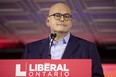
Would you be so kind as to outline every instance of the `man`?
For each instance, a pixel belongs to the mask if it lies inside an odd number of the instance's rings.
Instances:
[[[100,58],[98,54],[98,52],[95,45],[92,43],[77,37],[73,36],[70,32],[70,30],[72,26],[72,20],[71,11],[68,6],[62,3],[57,3],[50,8],[49,15],[47,18],[46,23],[49,28],[50,28],[51,32],[57,34],[54,37],[53,41],[51,42],[52,39],[52,37],[46,38],[48,39],[44,39],[28,44],[27,44],[23,57],[25,59],[49,59],[47,58],[56,59],[92,59],[92,77],[104,77],[103,72],[101,65]],[[49,43],[53,43],[51,44]]]

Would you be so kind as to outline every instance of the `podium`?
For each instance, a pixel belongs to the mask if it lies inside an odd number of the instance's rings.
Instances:
[[[58,60],[42,59],[24,59],[18,60],[20,59],[16,60],[16,59],[14,60],[0,60],[0,77],[92,77],[92,66],[91,59],[66,59]]]

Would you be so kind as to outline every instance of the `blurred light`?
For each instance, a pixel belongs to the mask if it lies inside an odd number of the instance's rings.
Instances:
[[[105,77],[116,77],[116,64],[102,64],[103,69]]]

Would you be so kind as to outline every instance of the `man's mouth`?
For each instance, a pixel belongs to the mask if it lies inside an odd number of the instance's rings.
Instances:
[[[64,24],[56,24],[59,26],[67,26]]]

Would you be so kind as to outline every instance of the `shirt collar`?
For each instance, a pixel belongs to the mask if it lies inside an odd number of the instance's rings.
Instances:
[[[64,44],[67,44],[69,40],[70,36],[70,32],[62,39]]]
[[[58,43],[60,43],[67,44],[69,40],[70,36],[70,31],[65,37],[57,42]]]
[[[69,40],[71,34],[70,33],[69,31],[66,36],[62,39],[57,42],[55,41],[53,41],[53,43],[57,43],[62,41],[64,43],[62,44],[67,44]],[[51,39],[51,38],[50,37],[50,39]]]

